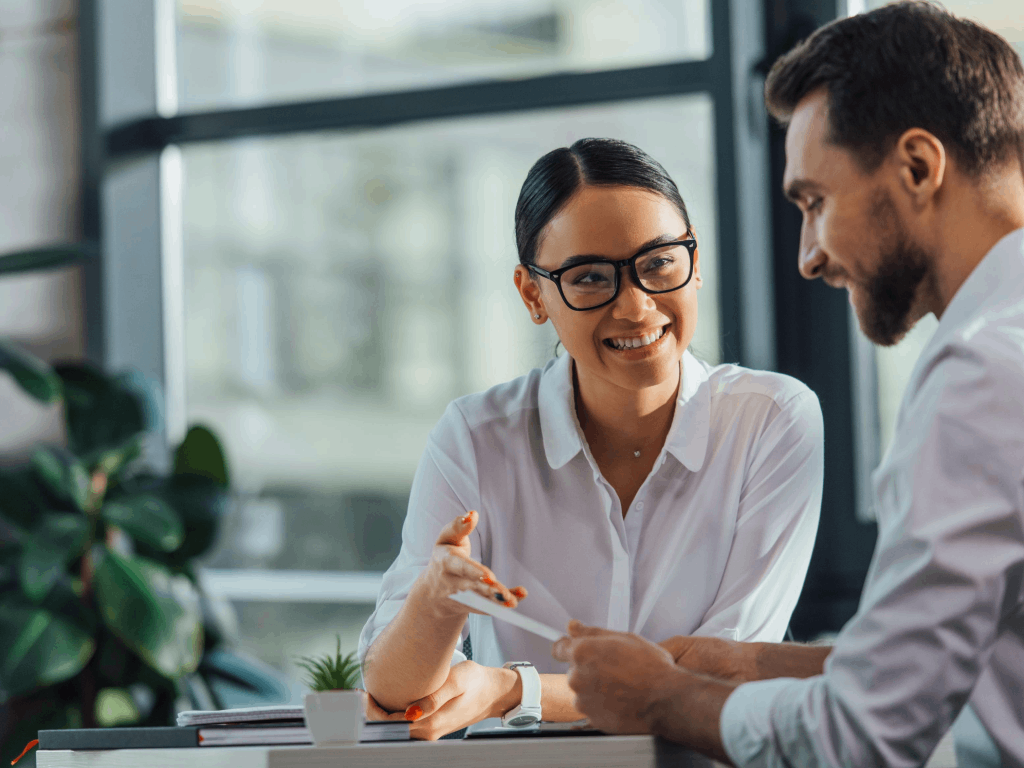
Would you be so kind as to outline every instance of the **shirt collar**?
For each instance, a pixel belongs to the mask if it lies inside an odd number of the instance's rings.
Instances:
[[[542,374],[538,396],[539,415],[545,455],[552,469],[558,469],[570,461],[583,447],[582,433],[575,413],[571,358],[567,353],[549,363]],[[692,472],[699,471],[703,465],[708,445],[710,419],[710,394],[706,367],[687,350],[681,360],[682,376],[673,421],[664,448]]]
[[[673,420],[665,445],[666,450],[691,471],[696,472],[702,468],[707,451],[710,423],[710,388],[706,366],[687,350],[682,357],[682,377]]]
[[[546,457],[552,469],[557,469],[569,462],[582,448],[581,432],[575,412],[571,357],[566,353],[549,363],[542,373],[538,395],[538,403],[542,437]]]

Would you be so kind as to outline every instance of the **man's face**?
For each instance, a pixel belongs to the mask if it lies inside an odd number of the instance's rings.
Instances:
[[[851,152],[828,142],[827,92],[822,89],[804,98],[795,110],[786,135],[787,162],[783,182],[786,195],[803,211],[799,260],[799,270],[806,279],[822,278],[829,286],[846,288],[864,334],[877,344],[895,344],[923,314],[918,290],[928,271],[928,254],[910,239],[893,199],[892,172],[885,162],[874,172],[865,173]]]

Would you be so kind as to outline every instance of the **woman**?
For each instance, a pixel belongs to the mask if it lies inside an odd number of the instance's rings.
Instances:
[[[543,156],[528,173],[515,212],[519,259],[514,282],[534,323],[552,322],[567,353],[518,379],[453,402],[431,435],[413,484],[401,552],[385,576],[378,603],[359,640],[367,690],[382,709],[413,721],[413,736],[433,739],[482,719],[517,711],[530,670],[501,668],[506,662],[529,661],[540,674],[542,719],[559,722],[579,719],[560,663],[552,661],[550,642],[449,600],[450,594],[470,589],[552,626],[565,627],[569,619],[634,632],[658,642],[679,635],[710,635],[749,641],[781,641],[802,586],[817,526],[823,469],[822,421],[816,396],[793,378],[729,365],[708,366],[687,351],[697,323],[697,291],[703,286],[695,232],[676,186],[657,162],[626,142],[588,138]],[[468,636],[473,660],[462,653]]]

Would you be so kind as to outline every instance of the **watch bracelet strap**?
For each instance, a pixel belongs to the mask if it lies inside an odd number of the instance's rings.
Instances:
[[[525,666],[517,667],[516,671],[519,675],[522,682],[523,690],[520,706],[527,706],[534,707],[539,709],[541,705],[541,686],[538,672],[534,666]]]

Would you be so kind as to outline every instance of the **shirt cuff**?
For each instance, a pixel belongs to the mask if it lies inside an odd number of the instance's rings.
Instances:
[[[793,678],[778,678],[769,680],[745,683],[737,687],[728,698],[720,716],[720,734],[725,751],[736,768],[752,768],[779,764],[779,760],[773,760],[775,740],[771,722],[771,713],[775,699],[781,691],[797,681]]]

